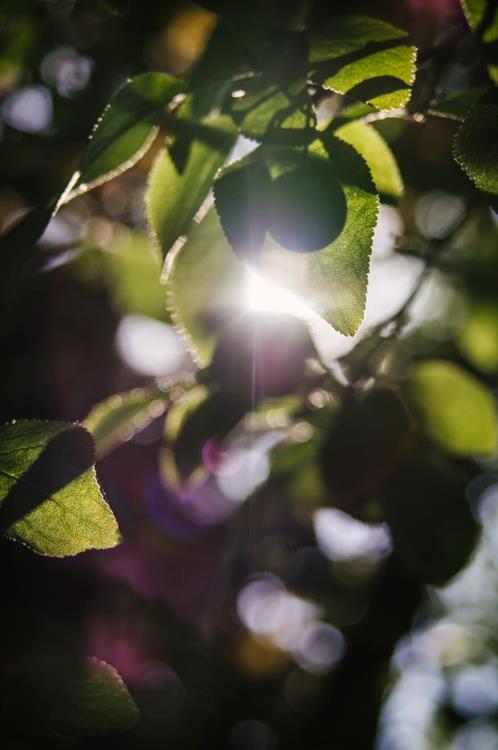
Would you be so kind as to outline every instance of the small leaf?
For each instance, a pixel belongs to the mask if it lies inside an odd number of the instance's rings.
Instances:
[[[492,199],[496,204],[498,193],[498,141],[496,137],[496,131],[498,120],[498,90],[491,89],[473,105],[456,134],[453,147],[455,159],[479,189],[491,195]]]
[[[401,176],[395,159],[390,148],[382,137],[374,127],[357,121],[345,124],[334,132],[335,136],[354,147],[365,160],[371,172],[377,190],[382,200],[390,203],[399,201],[403,194],[403,185]]]
[[[315,252],[297,253],[287,250],[268,238],[261,254],[260,267],[263,274],[271,278],[274,282],[291,290],[340,332],[346,335],[354,335],[363,318],[365,305],[372,240],[378,214],[378,198],[369,170],[362,157],[350,146],[337,138],[329,137],[325,144],[315,141],[310,148],[319,156],[330,159],[345,196],[347,210],[345,223],[337,238],[328,246]]]
[[[95,658],[89,658],[81,674],[76,676],[61,695],[59,704],[49,710],[49,733],[69,738],[81,738],[128,731],[137,723],[139,716],[137,707],[121,677],[112,665]]]
[[[383,490],[382,497],[386,505],[386,517],[392,533],[394,545],[394,555],[401,567],[410,575],[426,583],[441,584],[457,573],[467,561],[473,549],[477,536],[477,528],[465,496],[465,480],[447,465],[432,456],[419,455],[400,468],[387,482]]]
[[[316,120],[305,81],[298,81],[287,86],[269,85],[262,87],[257,80],[257,85],[253,82],[247,82],[244,97],[232,99],[231,112],[243,135],[254,140],[269,142],[278,145],[303,145],[315,137],[314,130]]]
[[[416,49],[404,43],[406,33],[380,20],[362,16],[351,15],[335,19],[325,31],[312,38],[310,58],[313,79],[321,82],[324,87],[368,103],[378,109],[390,109],[403,106],[409,99],[415,74],[415,63]]]
[[[100,490],[95,474],[93,439],[83,427],[68,423],[25,420],[0,426],[0,526],[7,535],[25,543],[38,553],[58,557],[73,555],[91,548],[103,549],[115,546],[120,540],[116,521]]]
[[[97,458],[101,458],[122,442],[128,440],[131,436],[144,429],[155,419],[162,415],[166,407],[165,396],[156,388],[136,388],[129,392],[117,394],[94,406],[84,421],[83,424],[88,431],[93,434]]]
[[[448,452],[464,456],[490,456],[494,454],[497,444],[497,419],[495,403],[491,393],[479,381],[451,362],[440,360],[431,360],[415,365],[406,385],[407,398],[422,429],[432,440]]]
[[[468,308],[466,318],[457,336],[456,343],[461,353],[476,367],[482,372],[489,375],[498,374],[498,302],[494,296],[467,300]]]
[[[232,251],[226,240],[215,210],[211,208],[203,219],[193,227],[185,244],[170,256],[166,271],[166,283],[167,305],[176,327],[186,340],[193,355],[200,365],[205,366],[210,362],[214,349],[217,333],[224,320],[240,310],[240,298],[244,288],[244,267]]]
[[[211,187],[215,174],[224,162],[235,141],[236,129],[231,119],[224,116],[198,122],[186,120],[178,123],[177,133],[169,150],[163,149],[156,159],[150,174],[145,200],[149,224],[160,246],[162,257],[165,257],[178,238],[187,231],[196,213],[201,206]]]
[[[465,15],[471,29],[475,32],[483,46],[484,56],[488,63],[488,68],[491,79],[498,84],[498,65],[496,61],[496,44],[498,41],[498,7],[493,0],[461,0],[461,4]]]
[[[145,153],[157,131],[157,126],[169,105],[177,95],[185,91],[185,83],[169,75],[162,73],[145,73],[127,82],[111,101],[98,122],[82,157],[77,186],[91,187],[113,177],[131,167]]]

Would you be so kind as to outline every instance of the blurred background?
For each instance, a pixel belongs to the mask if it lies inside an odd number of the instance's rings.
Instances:
[[[186,398],[182,384],[171,392],[169,408],[153,402],[142,422],[119,436],[121,444],[98,461],[98,476],[125,538],[117,548],[60,561],[41,558],[5,539],[0,542],[4,586],[1,647],[5,747],[19,750],[36,747],[223,748],[234,750],[322,749],[432,750],[490,750],[498,748],[498,466],[496,459],[460,461],[467,501],[479,530],[476,553],[446,585],[425,585],[392,555],[392,535],[372,496],[366,512],[333,507],[326,471],[321,471],[317,445],[335,408],[333,395],[318,373],[313,389],[264,406],[232,431],[221,448],[208,414],[201,426],[200,468],[191,464],[199,445],[176,446],[175,458],[204,475],[188,492],[178,490],[170,472],[174,423],[206,397],[201,384]],[[2,365],[1,418],[85,420],[95,404],[120,392],[191,378],[196,366],[166,309],[159,264],[147,232],[142,199],[147,173],[164,137],[162,133],[147,156],[125,174],[64,207],[42,236],[43,269],[13,303],[1,326]],[[398,159],[406,190],[399,207],[382,206],[374,246],[366,319],[352,340],[317,324],[316,343],[323,361],[341,373],[360,372],[359,379],[399,384],[414,361],[441,357],[462,366],[496,395],[498,364],[498,246],[496,216],[480,199],[450,154],[456,122],[428,117],[423,124],[391,119],[377,124]],[[0,6],[0,232],[31,207],[44,204],[60,191],[75,169],[89,133],[109,99],[129,76],[152,69],[185,75],[201,55],[224,4],[118,0],[3,0]],[[117,667],[142,712],[138,726],[123,736],[75,740],[34,738],[30,725],[51,699],[54,663],[80,653],[95,656]],[[428,86],[436,100],[485,82],[486,74],[457,0],[382,0],[373,7],[367,2],[334,3],[333,13],[366,12],[406,29],[419,49],[420,82],[414,93],[422,103]],[[240,295],[241,309],[293,312],[297,301],[249,275]],[[325,0],[309,4],[310,25],[319,28],[333,12]],[[460,521],[447,506],[437,544],[453,544],[452,527]],[[428,253],[445,241],[444,251],[426,268]],[[396,336],[384,325],[403,310]],[[424,530],[412,530],[424,549]],[[406,303],[418,283],[421,289],[407,307]],[[241,141],[238,154],[251,147]]]

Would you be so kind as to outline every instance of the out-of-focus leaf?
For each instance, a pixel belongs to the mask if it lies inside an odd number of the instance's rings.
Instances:
[[[491,375],[498,372],[498,304],[496,299],[477,299],[471,301],[469,307],[466,319],[457,336],[457,345],[464,356],[483,373]]]
[[[465,496],[465,482],[447,466],[433,457],[418,456],[402,466],[387,482],[383,490],[383,498],[386,503],[387,518],[393,537],[395,557],[406,572],[426,583],[442,583],[457,573],[470,556],[477,536],[477,528]]]
[[[496,56],[496,45],[498,41],[498,7],[493,0],[461,0],[462,7],[470,27],[477,35],[483,45],[485,58],[487,59],[489,72],[490,76],[495,83],[498,83],[498,62]]]
[[[335,131],[336,136],[356,149],[365,160],[371,172],[377,190],[382,200],[386,202],[396,202],[403,196],[403,182],[395,159],[390,148],[382,137],[373,126],[358,121],[345,124]]]
[[[313,139],[316,120],[305,82],[298,81],[285,87],[274,84],[261,87],[258,80],[257,85],[250,81],[246,86],[246,94],[240,98],[233,99],[231,106],[231,112],[241,131],[247,137],[255,140],[273,143],[277,145],[301,145]]]
[[[166,284],[167,304],[176,327],[184,337],[193,355],[201,365],[207,365],[211,360],[217,333],[223,321],[240,311],[245,279],[243,266],[228,245],[215,210],[211,208],[205,217],[191,230],[187,242],[175,253],[170,256],[171,261],[167,266]]]
[[[62,694],[60,703],[49,711],[48,726],[48,733],[68,738],[90,737],[118,732],[124,732],[132,728],[138,721],[139,713],[135,703],[122,679],[114,667],[103,661],[89,657],[81,674],[77,675]]]
[[[479,86],[463,89],[437,101],[430,110],[448,116],[453,119],[463,120],[468,111],[485,92],[485,87]]]
[[[187,231],[193,218],[209,192],[216,172],[221,167],[234,143],[236,135],[236,130],[231,118],[223,116],[200,122],[186,119],[178,122],[178,132],[168,150],[162,150],[156,159],[149,177],[146,198],[146,206],[149,223],[161,250],[162,257],[165,257],[178,238]]]
[[[296,253],[283,248],[268,238],[262,251],[260,265],[262,272],[278,284],[296,293],[300,299],[312,308],[340,332],[346,335],[354,335],[363,318],[365,305],[372,240],[378,214],[378,197],[368,168],[362,157],[349,145],[334,137],[328,137],[325,146],[317,140],[311,147],[315,154],[329,157],[344,193],[347,209],[345,224],[337,237],[330,245],[316,252]]]
[[[455,158],[462,168],[479,189],[490,194],[494,205],[498,205],[498,140],[496,136],[498,117],[498,90],[491,89],[473,105],[455,136],[453,149]]]
[[[392,473],[406,456],[413,446],[413,435],[408,414],[401,401],[392,391],[385,389],[376,389],[366,394],[363,398],[347,400],[335,418],[322,445],[320,459],[323,474],[332,493],[331,499],[334,504],[341,506],[347,506],[366,498],[377,489],[384,479]]]
[[[102,402],[95,405],[82,423],[95,439],[96,456],[100,459],[116,446],[147,427],[153,420],[162,415],[166,407],[166,397],[158,388],[136,388],[129,392],[116,394]]]
[[[26,544],[38,553],[58,557],[73,555],[91,548],[103,549],[115,546],[119,541],[119,533],[116,521],[99,488],[94,469],[94,445],[92,437],[83,427],[69,423],[24,420],[0,426],[0,527],[7,535]]]
[[[312,65],[312,77],[322,82],[324,87],[368,103],[378,109],[389,109],[403,106],[408,101],[415,74],[416,48],[405,43],[406,33],[380,20],[364,16],[352,15],[334,19],[327,29],[314,36],[311,41],[310,61]]]
[[[98,122],[82,157],[77,186],[85,185],[89,187],[114,177],[132,166],[145,153],[157,131],[157,125],[166,111],[167,106],[185,89],[185,83],[165,73],[144,73],[129,81],[122,87],[111,101]]]
[[[476,379],[451,362],[440,360],[430,360],[415,365],[405,387],[406,394],[410,405],[423,431],[437,444],[451,453],[464,456],[490,456],[495,452],[497,444],[497,417],[495,403],[491,393]]]

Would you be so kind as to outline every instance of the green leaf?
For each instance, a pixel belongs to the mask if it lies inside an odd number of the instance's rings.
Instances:
[[[438,100],[431,108],[431,112],[453,119],[462,121],[470,108],[485,92],[486,88],[482,86],[475,86],[451,94]]]
[[[440,360],[431,360],[415,365],[405,387],[408,400],[423,431],[436,443],[448,452],[463,456],[492,456],[497,448],[497,419],[495,403],[491,393],[476,379],[451,362]]]
[[[493,0],[461,0],[462,7],[470,27],[477,35],[483,46],[485,58],[488,60],[488,68],[491,79],[498,84],[498,65],[496,62],[496,44],[498,41],[498,7]]]
[[[378,109],[389,109],[401,107],[408,101],[415,74],[416,48],[403,42],[406,33],[380,20],[362,16],[351,15],[335,19],[327,29],[311,39],[310,61],[312,65],[312,77],[326,88],[366,102]]]
[[[465,480],[447,465],[431,456],[419,455],[401,467],[388,481],[383,491],[382,497],[386,504],[386,518],[391,529],[394,545],[394,555],[400,566],[410,575],[426,583],[440,584],[452,577],[467,561],[474,547],[477,535],[477,528],[465,496]]]
[[[312,308],[343,335],[354,335],[363,318],[365,306],[371,248],[378,210],[378,198],[369,170],[362,157],[349,145],[334,137],[328,137],[324,145],[319,141],[311,145],[313,152],[322,157],[328,156],[341,185],[346,201],[347,210],[345,223],[339,235],[330,245],[316,252],[296,253],[283,248],[268,237],[261,255],[260,264],[261,272],[278,284],[297,294],[303,302]]]
[[[255,140],[273,143],[277,145],[298,145],[307,143],[315,137],[314,130],[316,120],[305,81],[298,81],[286,86],[272,84],[261,87],[259,80],[255,83],[250,80],[245,87],[245,95],[232,100],[230,111],[244,136]]]
[[[479,189],[491,195],[495,202],[498,195],[498,141],[496,137],[496,130],[498,119],[498,90],[491,89],[473,105],[456,134],[453,147],[455,159]]]
[[[403,182],[395,158],[386,142],[374,127],[357,121],[345,124],[335,131],[334,135],[354,147],[365,160],[372,174],[376,189],[383,201],[391,203],[399,200],[403,194]]]
[[[143,430],[155,419],[164,413],[166,406],[166,396],[157,388],[136,388],[128,392],[116,394],[94,406],[83,422],[84,427],[93,435],[95,442],[96,457],[100,459],[121,443],[128,440],[135,434]]]
[[[62,693],[58,705],[49,709],[49,733],[60,735],[67,738],[93,737],[103,734],[128,731],[137,723],[139,716],[137,707],[122,679],[114,667],[103,661],[89,657],[81,673],[75,677]]]
[[[498,304],[496,298],[471,299],[467,301],[468,308],[466,318],[458,334],[456,342],[461,353],[476,367],[482,372],[489,375],[498,374]]]
[[[176,96],[185,90],[185,83],[165,73],[145,73],[127,82],[111,101],[98,122],[82,157],[77,186],[92,187],[116,176],[132,166],[141,158],[150,145],[157,132],[157,125]]]
[[[47,422],[35,420],[23,420],[0,426],[0,525],[7,535],[24,543],[40,554],[60,557],[76,554],[90,548],[102,549],[116,546],[120,538],[116,521],[99,488],[94,467],[94,444],[90,435],[82,426],[60,422]]]
[[[225,319],[240,311],[241,295],[244,289],[244,267],[232,251],[225,237],[215,210],[211,208],[203,219],[193,227],[186,242],[178,251],[171,254],[166,267],[166,283],[167,305],[174,323],[185,339],[193,355],[200,365],[206,365],[210,362],[214,349],[217,332]]]
[[[178,129],[174,140],[168,151],[164,149],[158,155],[150,173],[146,195],[146,206],[149,223],[164,258],[179,237],[187,231],[196,213],[201,206],[211,187],[215,174],[224,162],[235,141],[236,130],[231,118],[223,116],[199,122],[188,120],[178,123]]]

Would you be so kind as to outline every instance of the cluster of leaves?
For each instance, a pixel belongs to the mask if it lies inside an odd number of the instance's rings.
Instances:
[[[246,263],[298,295],[340,334],[354,336],[364,317],[371,249],[380,202],[397,203],[404,191],[395,156],[373,123],[386,118],[423,119],[426,113],[413,112],[409,102],[416,73],[416,51],[402,31],[378,19],[354,15],[337,18],[319,32],[257,20],[241,27],[237,9],[223,14],[191,76],[182,79],[160,72],[143,73],[127,82],[106,108],[66,189],[48,205],[32,212],[0,240],[3,259],[2,292],[7,300],[40,262],[34,245],[56,212],[73,199],[120,175],[142,158],[164,127],[169,133],[150,170],[145,199],[149,224],[164,266],[165,300],[175,323],[185,336],[201,370],[188,395],[168,409],[163,466],[170,486],[198,483],[202,446],[213,439],[219,443],[250,413],[272,399],[296,396],[289,409],[290,420],[305,420],[313,427],[313,441],[282,446],[273,469],[292,492],[293,467],[319,466],[316,496],[369,520],[386,520],[392,532],[395,556],[408,575],[424,582],[444,582],[462,566],[473,548],[477,529],[464,495],[471,459],[493,455],[496,449],[496,413],[492,395],[477,379],[454,364],[440,360],[420,361],[401,383],[364,388],[366,379],[350,370],[348,385],[339,385],[330,372],[310,373],[306,363],[318,355],[306,323],[284,316],[237,316]],[[4,533],[42,554],[59,557],[113,546],[120,541],[116,521],[100,490],[94,470],[94,438],[99,457],[119,443],[125,427],[140,429],[168,407],[168,395],[154,386],[96,406],[83,426],[57,422],[17,421],[0,428],[0,508]],[[498,179],[496,66],[488,55],[496,40],[497,22],[480,2],[468,2],[464,10],[487,55],[491,84],[473,103],[438,102],[435,109],[463,120],[454,137],[456,160],[492,206],[498,205]],[[136,710],[113,670],[92,661],[88,675],[77,684],[82,703],[99,707],[100,694],[118,704],[116,727],[127,728]],[[318,384],[334,395],[332,404],[315,413],[305,398]],[[240,135],[253,142],[251,151],[237,161],[229,161]],[[107,730],[92,713],[84,732]]]

